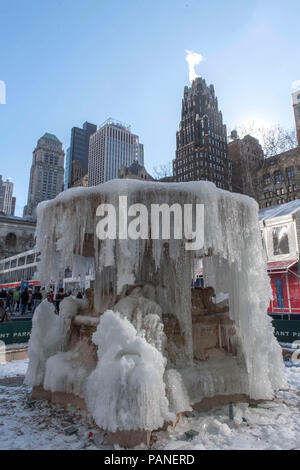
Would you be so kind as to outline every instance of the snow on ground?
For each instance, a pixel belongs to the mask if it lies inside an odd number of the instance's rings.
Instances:
[[[205,413],[192,412],[188,417],[183,417],[174,429],[170,425],[167,430],[153,433],[152,448],[170,450],[225,449],[300,449],[300,367],[286,367],[286,372],[289,384],[289,390],[278,392],[273,402],[266,402],[254,407],[243,404],[234,405],[234,421],[230,421],[228,406],[213,409]],[[32,401],[30,397],[30,388],[22,384],[22,378],[28,365],[28,360],[21,360],[0,365],[0,449],[110,449],[102,444],[105,435],[95,428],[86,414],[74,408],[70,408],[66,410],[43,401]],[[192,430],[198,434],[189,442],[185,433]],[[76,433],[68,436],[68,431],[72,430],[71,426],[75,427]]]
[[[182,419],[175,429],[169,427],[167,432],[157,433],[157,441],[153,448],[169,450],[171,449],[184,450],[211,449],[300,449],[300,367],[286,367],[285,371],[289,385],[289,390],[277,392],[274,400],[264,402],[254,407],[241,403],[234,406],[234,421],[229,420],[229,406],[218,407],[206,413],[193,413],[192,417]],[[199,433],[192,441],[187,441],[185,433],[191,429]]]
[[[30,359],[26,359],[24,360],[17,360],[9,362],[7,362],[3,364],[0,363],[0,379],[2,379],[6,377],[14,377],[20,375],[25,375],[28,366],[29,360]]]
[[[109,448],[102,445],[104,435],[91,424],[86,414],[72,407],[66,410],[45,401],[32,401],[30,395],[30,388],[22,384],[24,375],[28,365],[28,359],[0,364],[0,449],[24,449],[63,450]],[[76,429],[76,433],[67,436],[68,428],[72,427]]]

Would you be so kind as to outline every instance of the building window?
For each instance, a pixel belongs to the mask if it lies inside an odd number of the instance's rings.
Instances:
[[[295,176],[294,171],[294,167],[289,167],[287,168],[286,169],[286,175],[288,179],[290,179],[294,177]]]
[[[17,242],[17,238],[15,234],[13,233],[8,233],[5,240],[6,246],[11,248],[16,247]]]
[[[280,171],[276,171],[274,174],[274,178],[275,184],[281,183],[282,181],[282,175]]]
[[[289,254],[289,243],[287,230],[287,226],[283,226],[281,227],[275,227],[272,229],[273,245],[273,252],[274,256],[286,254]]]

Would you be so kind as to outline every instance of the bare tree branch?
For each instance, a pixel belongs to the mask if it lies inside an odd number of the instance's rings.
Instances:
[[[238,134],[242,139],[245,135],[249,134],[257,138],[262,146],[264,153],[265,158],[276,155],[289,150],[293,148],[297,147],[297,140],[296,133],[294,129],[287,129],[283,128],[280,124],[275,125],[269,128],[263,127],[257,127],[253,121],[249,126],[239,126],[237,129]]]
[[[153,172],[155,179],[159,179],[173,175],[173,168],[172,161],[170,161],[166,163],[153,168]]]

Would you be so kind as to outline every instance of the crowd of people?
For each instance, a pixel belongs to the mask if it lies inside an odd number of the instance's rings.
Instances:
[[[44,287],[36,286],[34,288],[28,287],[23,288],[22,290],[20,286],[14,289],[2,289],[0,292],[0,322],[11,321],[11,315],[17,314],[21,315],[28,314],[34,314],[35,310],[41,302],[47,298],[47,300],[55,305],[56,314],[59,314],[60,302],[67,296],[72,294],[70,293],[65,293],[64,288],[59,288],[55,296],[53,289],[46,290]]]

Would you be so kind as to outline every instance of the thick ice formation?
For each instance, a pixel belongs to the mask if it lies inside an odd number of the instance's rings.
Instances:
[[[185,411],[192,411],[189,400],[189,395],[185,386],[182,379],[182,375],[178,371],[174,369],[167,369],[165,372],[164,378],[166,385],[166,393],[168,398],[169,404],[169,409],[176,415],[184,410]]]
[[[61,347],[63,339],[60,327],[60,319],[55,313],[54,305],[45,300],[36,308],[32,323],[32,331],[29,344],[28,356],[30,360],[29,365],[25,379],[25,384],[33,386],[38,386],[43,384],[46,367],[46,363],[47,359],[55,354]]]
[[[119,314],[108,310],[101,317],[97,331],[93,336],[94,343],[98,345],[98,363],[96,368],[89,377],[87,385],[87,401],[88,407],[97,424],[105,429],[113,431],[119,430],[138,429],[152,430],[163,426],[164,422],[175,419],[175,415],[169,412],[169,405],[166,396],[163,375],[165,370],[166,360],[159,351],[137,335],[137,331],[130,322]]]
[[[160,352],[164,354],[165,339],[165,335],[163,331],[162,315],[162,311],[159,305],[150,299],[146,298],[143,294],[150,295],[153,293],[153,286],[147,285],[142,289],[139,287],[135,288],[131,294],[121,299],[114,307],[114,311],[118,312],[122,312],[122,315],[127,318],[136,329],[141,337],[143,337]]]
[[[84,399],[86,390],[86,382],[91,371],[86,366],[82,360],[81,351],[80,347],[75,347],[74,349],[64,352],[60,352],[54,355],[47,360],[43,386],[46,390],[50,390],[53,392],[59,392],[72,393]]]
[[[43,333],[38,340],[39,321],[34,322],[30,350],[31,366],[28,381],[32,384],[43,384],[52,390],[71,391],[87,397],[88,406],[99,425],[108,429],[154,429],[173,412],[184,411],[204,397],[222,394],[244,394],[255,399],[272,397],[274,389],[285,387],[281,350],[274,336],[267,309],[272,294],[264,260],[258,223],[258,206],[253,199],[217,189],[212,183],[200,182],[168,184],[150,183],[128,180],[115,180],[96,187],[70,189],[53,200],[41,203],[38,207],[37,248],[42,253],[38,276],[45,285],[52,280],[61,281],[65,267],[72,268],[80,277],[83,284],[87,272],[95,276],[94,287],[95,300],[88,314],[79,313],[86,305],[77,303],[77,299],[66,299],[62,304],[60,331],[63,338],[62,350],[53,358],[47,359],[57,353],[57,337],[50,348],[44,344]],[[133,204],[144,204],[150,212],[152,204],[204,204],[204,247],[194,251],[186,250],[184,239],[134,239],[99,240],[96,235],[98,205],[105,203],[114,204],[118,218],[119,196],[128,196],[128,207]],[[200,308],[192,316],[191,291],[190,287],[195,264],[200,258],[203,262],[204,282],[216,293],[213,314]],[[95,329],[99,316],[101,320],[93,337],[94,347],[98,347],[98,357],[85,366],[89,376],[87,380],[79,367],[84,354],[75,352],[92,346],[79,333],[75,344],[70,337],[70,326]],[[36,351],[43,351],[42,367],[35,365]],[[203,354],[200,346],[210,342]],[[214,330],[210,337],[202,331]],[[228,299],[229,312],[225,313]],[[84,392],[84,382],[89,385]],[[53,325],[57,325],[57,319],[53,319]],[[74,372],[67,372],[69,366]]]

